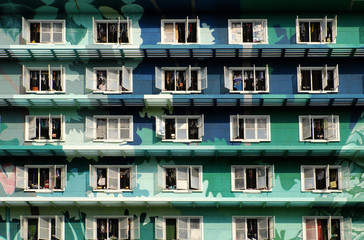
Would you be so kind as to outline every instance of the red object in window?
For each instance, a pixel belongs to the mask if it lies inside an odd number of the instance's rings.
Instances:
[[[318,220],[317,223],[318,236],[318,240],[323,240],[322,228],[322,224],[320,220]]]
[[[49,180],[46,180],[44,184],[45,189],[46,188],[49,188]]]

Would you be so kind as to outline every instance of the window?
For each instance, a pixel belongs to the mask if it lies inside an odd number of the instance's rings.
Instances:
[[[231,141],[250,142],[270,141],[270,116],[262,115],[256,115],[258,116],[250,115],[242,115],[244,116],[239,115],[230,115],[230,131]]]
[[[186,68],[182,67],[176,68],[161,68],[155,67],[155,78],[156,88],[160,89],[164,92],[181,93],[188,93],[199,92],[203,89],[207,88],[207,68],[193,67],[190,66]]]
[[[318,217],[303,217],[303,240],[343,240],[352,239],[351,233],[352,231],[351,222],[351,218],[345,218],[338,216],[320,216]]]
[[[157,136],[162,138],[162,140],[181,142],[201,141],[204,134],[204,115],[200,115],[198,116],[170,116],[156,117],[156,132]]]
[[[245,191],[249,192],[250,191],[254,192],[267,191],[271,191],[273,186],[274,180],[274,166],[231,166],[231,173],[232,191]]]
[[[133,116],[125,115],[127,116],[108,116],[96,115],[92,117],[86,117],[86,128],[85,132],[86,138],[91,139],[94,141],[115,142],[121,142],[125,141],[129,142],[133,141]]]
[[[162,240],[184,239],[185,240],[203,240],[202,228],[203,230],[202,223],[202,217],[188,217],[185,216],[181,217],[155,217],[155,239]]]
[[[337,92],[338,90],[339,80],[338,65],[335,67],[328,67],[326,64],[325,67],[301,67],[300,64],[297,70],[298,88],[298,92],[320,93],[331,92]]]
[[[297,43],[335,43],[337,34],[337,16],[329,20],[327,17],[320,19],[299,19],[297,15],[296,24],[296,39]]]
[[[158,166],[158,180],[159,188],[163,191],[202,191],[202,166],[164,166],[162,167]]]
[[[90,185],[94,191],[110,191],[114,190],[121,191],[133,190],[137,185],[137,166],[122,165],[120,166],[116,165],[112,166],[102,165],[90,165],[89,167],[90,174],[89,172],[90,180],[89,178]]]
[[[63,44],[65,41],[65,20],[28,20],[23,17],[22,20],[22,36],[26,41],[26,43],[44,43]]]
[[[120,20],[120,18],[116,19],[118,20],[94,20],[93,18],[93,27],[94,43],[118,43],[120,44],[131,43],[131,28],[132,22],[128,18],[125,20]]]
[[[314,142],[321,141],[339,141],[340,137],[339,136],[339,117],[334,115],[320,116],[313,116],[310,115],[306,116],[299,116],[300,134],[300,141],[310,141]]]
[[[130,240],[135,239],[140,239],[140,224],[139,217],[135,216],[97,216],[93,218],[86,218],[85,222],[86,224],[85,239],[126,239]]]
[[[190,19],[187,17],[186,19],[172,20],[161,20],[161,38],[163,44],[176,44],[195,43],[199,43],[199,19]]]
[[[86,88],[92,90],[93,92],[108,93],[118,93],[116,94],[125,93],[132,93],[132,69],[128,67],[123,66],[120,68],[86,68]]]
[[[59,67],[50,67],[50,65],[45,68],[28,68],[23,65],[23,85],[27,92],[44,93],[50,93],[65,92],[65,77],[64,75],[65,71],[62,65]]]
[[[25,133],[25,141],[60,141],[64,140],[65,124],[65,118],[62,114],[57,116],[51,116],[50,114],[47,116],[26,116]]]
[[[225,88],[229,89],[230,93],[269,93],[269,69],[267,64],[265,67],[257,67],[256,68],[254,64],[253,67],[224,67],[224,84]]]
[[[18,166],[16,169],[16,187],[28,191],[50,191],[48,190],[57,191],[64,191],[67,183],[67,165],[39,165],[35,166],[31,165],[25,165],[24,167]]]
[[[301,183],[302,191],[325,192],[330,192],[341,191],[350,187],[349,181],[350,175],[349,168],[341,166],[321,165],[315,166],[301,166]]]
[[[251,216],[243,217],[233,217],[233,240],[257,240],[255,239],[262,240],[270,240],[274,239],[274,217],[249,217]]]
[[[241,20],[239,19],[235,20],[229,19],[229,44],[253,43],[268,43],[267,24],[267,19]]]
[[[20,216],[20,237],[25,240],[31,240],[35,239],[44,240],[48,239],[55,240],[64,240],[64,216]]]

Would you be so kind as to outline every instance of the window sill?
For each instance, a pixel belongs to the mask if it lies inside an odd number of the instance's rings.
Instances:
[[[233,139],[229,140],[232,142],[236,142],[251,143],[255,143],[264,142],[268,142],[272,141],[270,139],[258,140],[253,140],[237,139]]]
[[[32,45],[39,45],[43,44],[50,45],[65,45],[65,42],[58,43],[48,42],[37,43],[27,42],[27,44]]]
[[[192,91],[164,91],[164,90],[160,92],[163,94],[200,94],[201,92],[200,90]]]
[[[161,192],[168,193],[189,193],[202,192],[202,190],[181,190],[176,189],[172,190],[164,190]]]
[[[33,93],[38,94],[48,95],[49,93],[49,95],[54,94],[63,94],[66,92],[64,91],[26,91],[27,94],[35,94]]]
[[[159,44],[172,45],[188,45],[201,44],[199,42],[193,43],[168,43],[162,42]]]
[[[112,193],[116,193],[129,192],[133,192],[133,190],[131,189],[124,189],[116,190],[100,189],[93,189],[94,192],[101,192]]]
[[[341,140],[335,140],[337,139],[333,140],[299,140],[302,142],[306,142],[319,143],[323,143],[334,142],[338,142]]]
[[[230,90],[229,93],[236,94],[256,94],[269,93],[269,91],[242,91]]]
[[[64,192],[64,190],[62,190],[56,189],[58,190],[52,189],[54,190],[48,189],[25,189],[24,192],[34,192],[45,193],[60,192]]]
[[[62,139],[60,140],[24,140],[27,142],[42,143],[49,143],[60,142],[64,142],[66,141]]]
[[[302,93],[315,94],[327,94],[334,93],[338,93],[338,90],[324,90],[316,91],[312,91],[306,90],[308,91],[303,90],[299,90],[298,93]]]
[[[163,139],[162,142],[170,142],[185,143],[189,143],[198,142],[202,142],[202,139],[190,140],[186,139],[188,140],[180,140],[176,139],[178,140],[168,139]]]
[[[324,194],[335,193],[340,193],[343,191],[341,190],[305,190],[305,192],[320,193]]]
[[[132,91],[104,91],[94,90],[93,93],[96,94],[119,94],[132,93]]]
[[[228,42],[230,43],[228,44],[235,45],[233,44],[245,45],[243,44],[250,45],[265,44],[268,44],[268,42],[266,41],[262,42],[247,42],[233,43]]]
[[[252,194],[257,193],[272,192],[272,189],[269,189],[265,190],[232,190],[232,192],[236,192],[247,193],[254,193]]]
[[[102,43],[94,42],[95,45],[132,45],[132,43],[128,42],[130,43]]]
[[[336,44],[336,42],[297,42],[297,44]]]
[[[111,140],[95,139],[94,138],[93,142],[98,142],[98,143],[102,142],[107,143],[114,143],[129,142],[133,142],[133,139],[125,139]]]

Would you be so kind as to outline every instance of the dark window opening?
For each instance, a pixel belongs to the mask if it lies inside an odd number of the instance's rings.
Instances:
[[[28,238],[29,240],[33,240],[34,238],[34,240],[38,239],[38,219],[28,219]]]
[[[174,91],[175,89],[175,71],[165,71],[165,89],[168,91]]]
[[[327,73],[327,85],[324,90],[335,90],[334,87],[334,70],[328,70]]]
[[[336,169],[329,169],[329,189],[339,189],[338,182],[338,170]]]
[[[97,171],[97,189],[106,189],[107,185],[107,169],[105,168],[98,168]]]
[[[107,71],[102,71],[98,70],[96,73],[97,79],[97,89],[101,91],[105,91],[106,89],[107,73]]]
[[[29,169],[28,170],[28,188],[31,189],[38,189],[38,169],[36,168],[31,168]]]
[[[259,91],[264,91],[266,90],[265,86],[266,88],[265,80],[266,82],[265,77],[265,71],[256,71],[256,90]]]
[[[329,240],[328,235],[328,220],[326,219],[317,219],[317,224],[318,236],[319,238],[317,239],[324,240]]]
[[[316,178],[316,189],[318,190],[322,190],[326,189],[326,169],[317,169],[315,170]]]
[[[61,184],[62,178],[62,169],[60,168],[56,168],[55,183],[54,189],[61,189],[62,187],[62,182]],[[66,174],[65,172],[64,174]]]
[[[108,43],[117,43],[118,33],[118,28],[117,23],[108,23]]]
[[[198,135],[199,130],[198,123],[198,119],[188,119],[188,139],[198,139],[199,137],[199,133]]]
[[[312,80],[313,90],[321,90],[323,89],[322,84],[322,71],[320,70],[312,70]]]
[[[254,72],[251,70],[247,71],[244,71],[244,90],[247,91],[253,91],[254,89]]]
[[[177,71],[176,74],[177,72],[176,86],[177,86],[176,90],[179,91],[185,91],[186,89],[186,78],[185,76],[186,72],[184,71]]]
[[[331,219],[331,236],[330,240],[340,240],[341,238],[340,223],[340,219]]]
[[[198,89],[198,71],[196,70],[192,70],[191,73],[191,85],[188,90],[191,91],[197,91]]]
[[[311,120],[313,121],[313,139],[325,139],[324,136],[324,119],[315,119]]]
[[[251,23],[243,23],[243,42],[253,42],[253,23],[249,22]]]
[[[165,138],[168,139],[176,139],[176,137],[175,130],[176,132],[175,125],[175,119],[165,119]]]
[[[128,32],[128,30],[127,23],[120,23],[120,32],[119,43],[129,43]]]
[[[106,43],[107,41],[107,24],[105,23],[98,23],[97,26],[97,42],[100,43]]]
[[[246,183],[247,189],[257,189],[256,174],[256,169],[246,169]]]
[[[192,43],[196,43],[197,41],[197,24],[195,23],[189,23],[188,25],[187,34],[188,32],[187,42]]]
[[[236,137],[239,139],[245,139],[244,128],[244,119],[239,119],[239,123],[238,121],[239,127],[239,135]]]
[[[40,72],[38,71],[30,71],[30,90],[33,91],[39,91],[40,89],[40,84],[39,86],[40,80],[39,82],[40,78]]]
[[[36,121],[36,139],[50,139],[49,132],[49,120],[48,118],[44,119],[41,119],[37,118]]]
[[[53,81],[52,86],[53,84],[53,89],[51,90],[58,91],[62,91],[62,85],[61,80],[62,76],[61,75],[61,71],[57,71],[53,70],[52,73],[52,77]]]
[[[310,70],[302,70],[301,73],[301,90],[311,90],[311,83]]]
[[[58,238],[56,238],[56,231],[55,218],[51,218],[50,221],[51,219],[51,240],[58,240]]]
[[[247,219],[247,231],[248,239],[258,239],[258,232],[257,219]]]
[[[61,137],[61,119],[59,118],[52,118],[52,139],[60,139]]]
[[[166,219],[166,240],[176,240],[177,238],[177,223],[176,219]]]
[[[185,23],[176,23],[175,26],[176,26],[176,30],[175,33],[176,31],[177,42],[180,43],[184,43],[186,42],[185,35]]]
[[[325,38],[326,42],[331,42],[333,41],[332,36],[333,38],[332,29],[332,22],[327,22],[327,31],[326,40]]]
[[[97,219],[97,239],[100,240],[106,240],[107,238],[107,219]]]
[[[300,42],[309,42],[309,23],[307,22],[301,22],[299,25],[300,38]]]
[[[40,23],[30,23],[30,42],[33,43],[40,43]]]
[[[130,169],[128,168],[124,169],[120,169],[120,189],[130,189]]]
[[[176,189],[176,168],[166,168],[166,188],[167,190],[171,190]]]
[[[312,22],[310,23],[311,37],[311,42],[320,42],[321,40],[321,27],[320,22]]]
[[[243,87],[242,72],[240,71],[233,71],[233,90],[240,91],[244,90],[243,89]]]

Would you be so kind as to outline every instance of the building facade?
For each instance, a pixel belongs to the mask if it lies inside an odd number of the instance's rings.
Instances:
[[[362,58],[364,54],[364,4],[360,1],[282,2],[261,1],[142,1],[134,0],[112,1],[83,0],[73,1],[37,1],[0,2],[0,84],[0,239],[178,239],[183,240],[222,239],[331,240],[364,239],[363,181],[364,157],[364,94]]]

